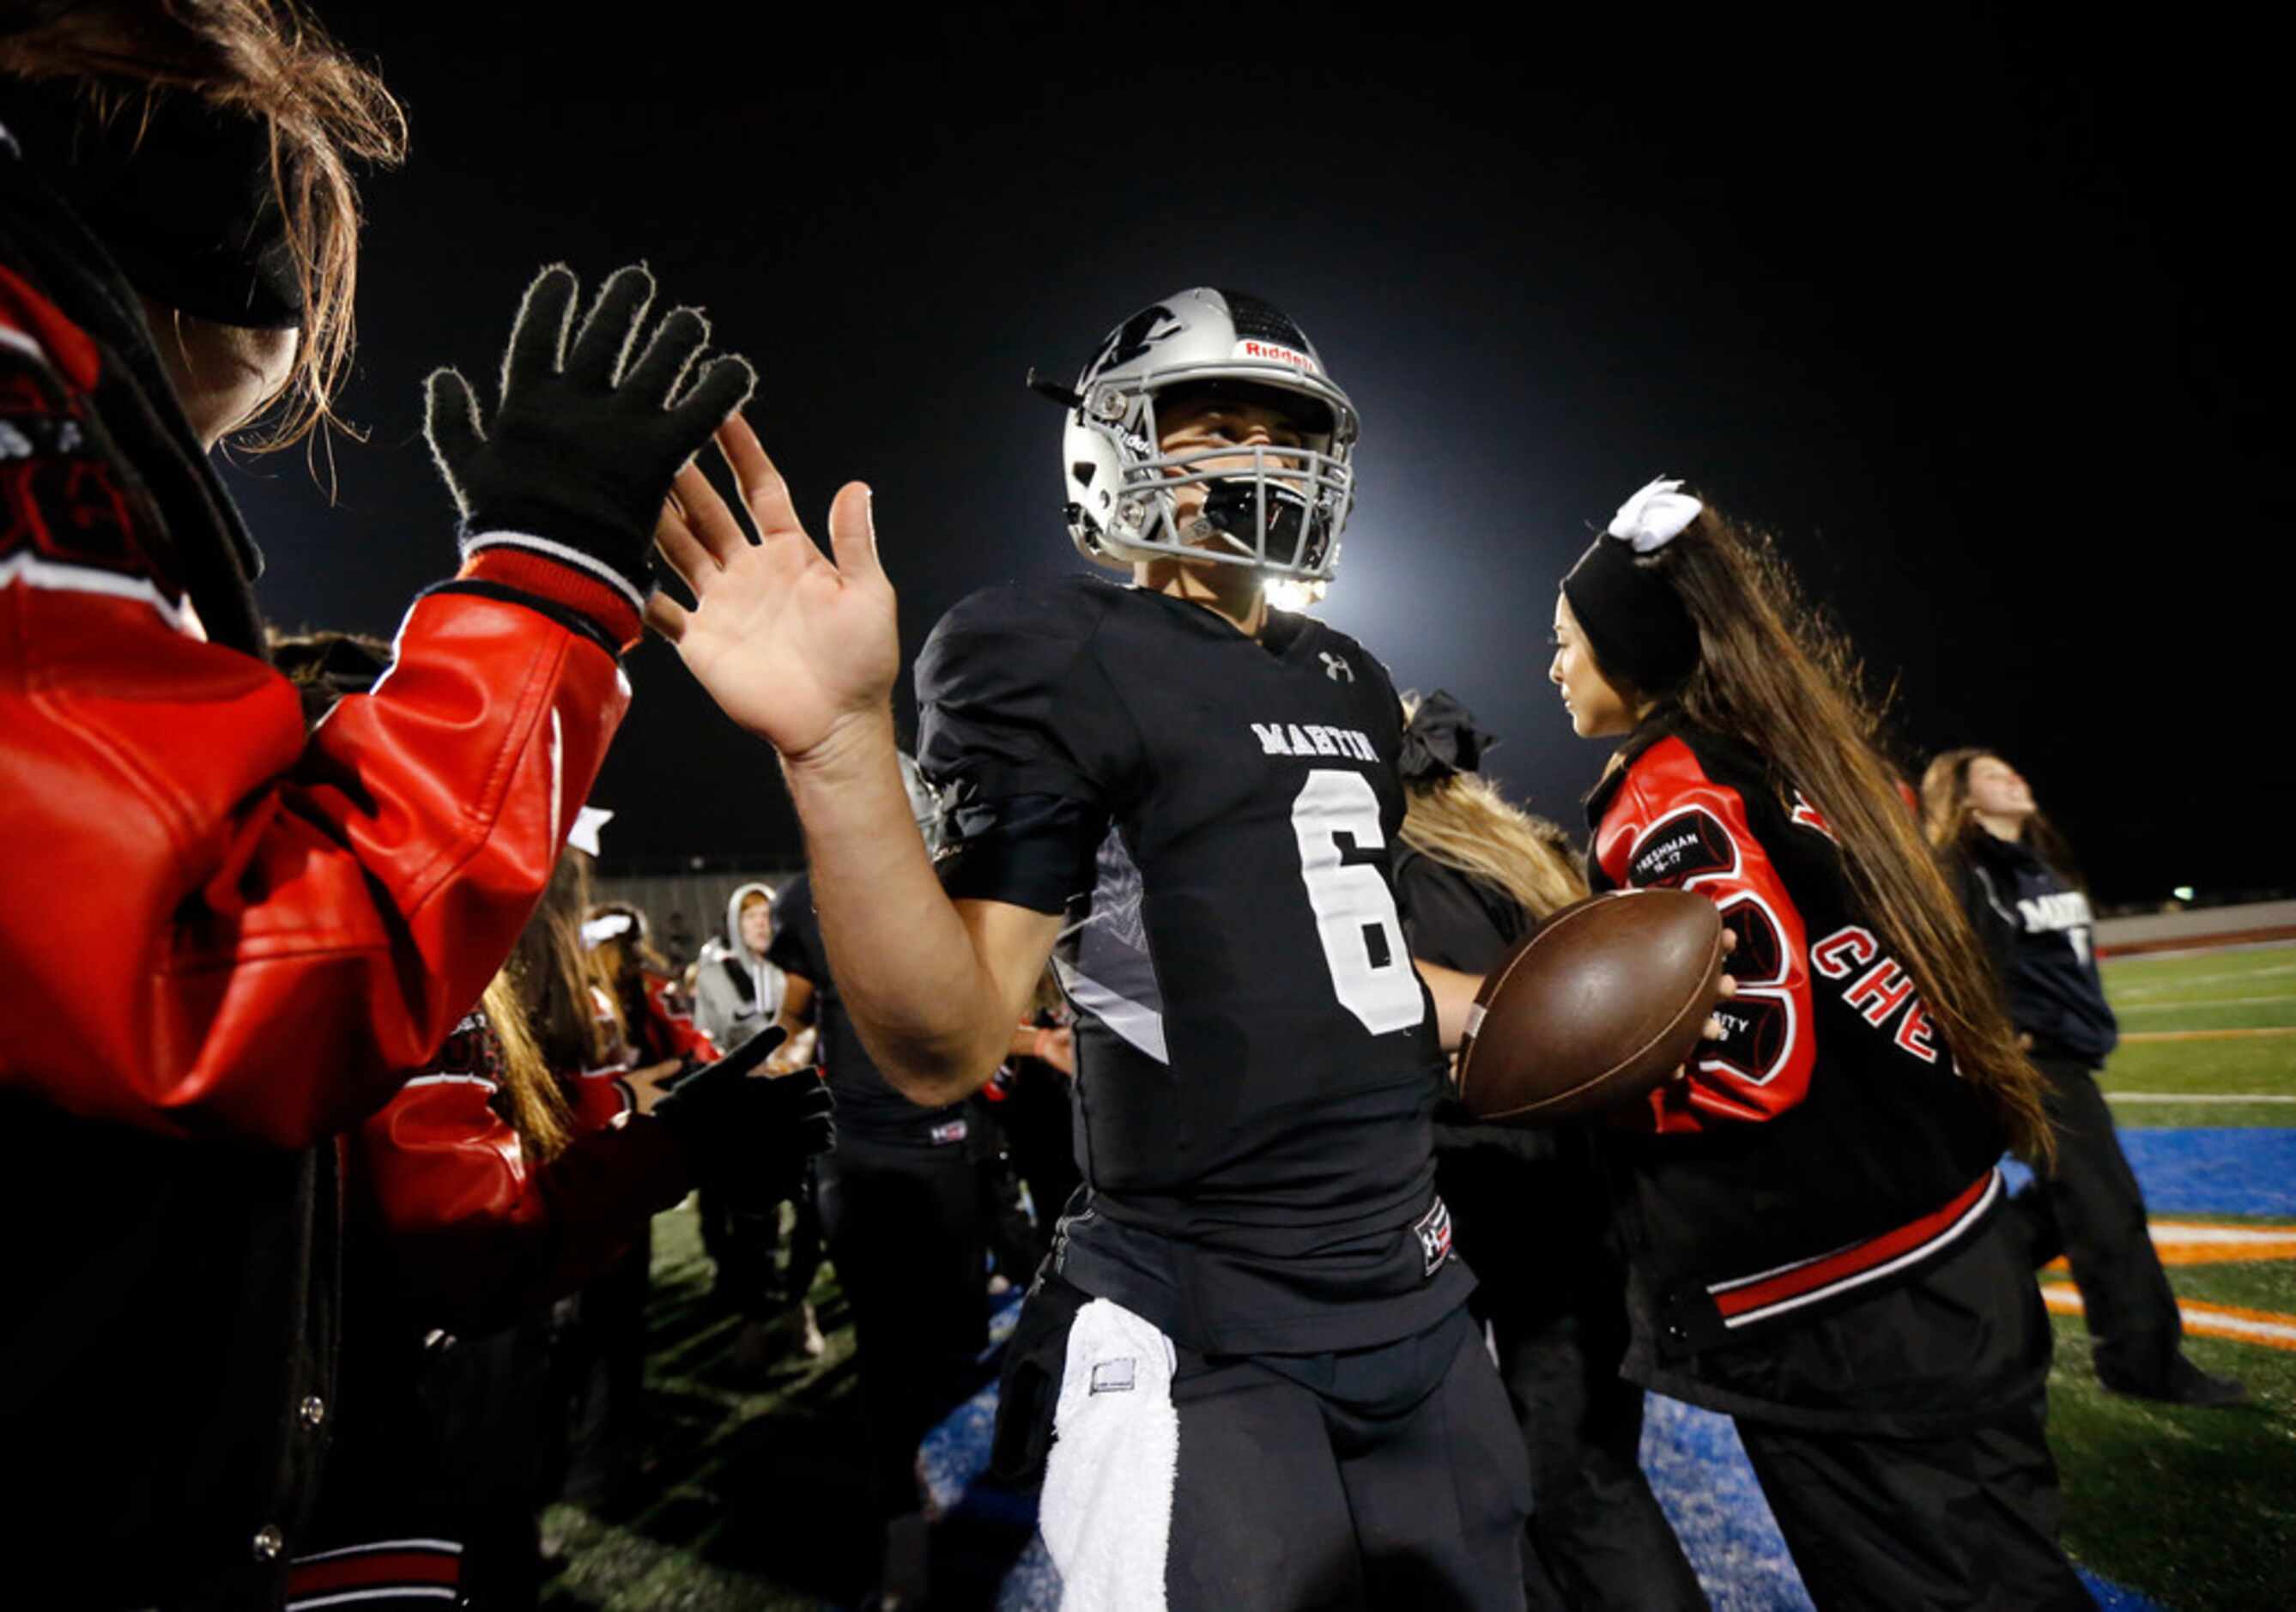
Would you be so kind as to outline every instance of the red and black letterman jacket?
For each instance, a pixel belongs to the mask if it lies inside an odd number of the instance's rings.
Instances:
[[[1728,1033],[1604,1139],[1621,1191],[1636,1332],[1626,1374],[1685,1397],[1715,1402],[1699,1388],[1711,1353],[1786,1332],[1907,1283],[1977,1235],[1999,1201],[2002,1136],[1980,1097],[1957,1073],[1911,982],[1854,907],[1833,836],[1808,802],[1734,742],[1687,728],[1664,709],[1636,732],[1590,801],[1592,887],[1673,886],[1710,897],[1738,940],[1728,966],[1740,991],[1718,1010]]]
[[[350,1225],[378,1268],[373,1274],[354,1272],[355,1281],[376,1280],[395,1307],[430,1328],[463,1335],[483,1332],[569,1293],[610,1265],[654,1214],[675,1205],[692,1185],[681,1153],[663,1125],[618,1107],[581,1108],[574,1114],[574,1138],[559,1156],[540,1164],[528,1156],[516,1131],[503,1115],[501,1047],[482,1008],[464,1016],[433,1062],[350,1135],[347,1175]]]
[[[530,554],[490,553],[414,604],[385,679],[307,736],[296,693],[266,662],[250,582],[258,558],[164,379],[135,300],[100,247],[0,141],[0,1202],[18,1232],[0,1323],[0,1442],[32,1483],[10,1508],[4,1530],[73,1570],[72,1604],[259,1607],[273,1601],[316,1477],[332,1411],[340,1187],[335,1135],[387,1100],[476,1000],[537,899],[628,699],[616,653],[636,636],[636,613],[589,579]]]
[[[530,1505],[551,1411],[528,1319],[610,1266],[690,1185],[678,1147],[660,1123],[603,1107],[576,1116],[575,1137],[559,1156],[537,1164],[504,1115],[502,1045],[482,1008],[464,1016],[432,1063],[347,1139],[348,1221],[342,1415],[307,1550],[290,1573],[290,1600],[454,1586],[459,1580],[459,1549],[472,1523],[491,1510]]]
[[[596,1020],[610,1033],[626,1037],[617,1061],[561,1076],[561,1085],[581,1128],[599,1127],[636,1110],[635,1098],[622,1077],[634,1069],[675,1058],[704,1064],[717,1061],[723,1053],[677,1002],[676,983],[666,977],[647,973],[642,975],[643,1009],[630,1024],[623,1024],[628,1011],[619,1008],[601,987],[593,986]]]

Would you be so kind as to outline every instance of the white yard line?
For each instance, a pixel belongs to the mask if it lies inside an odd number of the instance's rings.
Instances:
[[[2296,974],[2296,963],[2191,976],[2170,981],[2134,983],[2121,987],[2119,995],[2155,994],[2180,990],[2192,985],[2249,980],[2268,975]],[[2108,969],[2137,962],[2155,960],[2161,957],[2190,954],[2152,954],[2140,958],[2103,959],[2103,966]]]
[[[2173,1000],[2152,1002],[2124,1002],[2117,1005],[2117,1010],[2123,1013],[2170,1011],[2266,1005],[2296,1001],[2296,993],[2226,999],[2207,999],[2180,1001]]]
[[[2191,1094],[2149,1092],[2128,1092],[2109,1090],[2104,1093],[2109,1102],[2141,1104],[2296,1104],[2296,1095],[2276,1094]]]
[[[2296,1318],[2183,1300],[2178,1306],[2186,1331],[2262,1343],[2283,1349],[2296,1348]],[[2084,1312],[2079,1293],[2066,1285],[2045,1284],[2042,1290],[2046,1308],[2059,1313],[2076,1314]]]
[[[2180,1304],[2179,1309],[2188,1329],[2204,1335],[2212,1335],[2269,1343],[2284,1348],[2296,1347],[2296,1323],[2239,1315]]]
[[[2223,1245],[2229,1246],[2285,1243],[2296,1230],[2287,1226],[2236,1226],[2165,1221],[2152,1221],[2148,1231],[2153,1242],[2191,1245]]]

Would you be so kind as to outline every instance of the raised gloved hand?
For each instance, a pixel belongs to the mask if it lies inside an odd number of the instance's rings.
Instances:
[[[826,1085],[810,1070],[772,1078],[753,1073],[783,1039],[783,1032],[773,1025],[717,1063],[699,1065],[680,1079],[653,1105],[653,1116],[668,1125],[679,1142],[698,1184],[721,1189],[736,1201],[752,1204],[777,1202],[799,1190],[809,1159],[829,1150],[834,1142],[833,1101]]]
[[[463,554],[507,546],[545,554],[611,584],[636,611],[644,608],[655,525],[674,477],[749,395],[756,380],[750,364],[735,355],[714,358],[679,391],[709,339],[709,324],[696,308],[676,308],[653,325],[650,341],[640,342],[655,290],[652,275],[640,265],[621,268],[607,279],[577,329],[572,316],[579,286],[570,269],[553,264],[539,272],[525,293],[502,365],[500,407],[486,420],[465,377],[451,367],[428,377],[425,436],[461,511]]]

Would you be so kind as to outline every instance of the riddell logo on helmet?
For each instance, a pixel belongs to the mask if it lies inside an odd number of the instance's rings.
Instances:
[[[1254,340],[1238,341],[1233,356],[1236,358],[1281,363],[1309,374],[1317,373],[1317,364],[1308,356],[1286,347]]]

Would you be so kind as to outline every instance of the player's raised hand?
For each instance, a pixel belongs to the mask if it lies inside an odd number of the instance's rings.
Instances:
[[[900,667],[895,595],[878,562],[868,488],[856,481],[840,490],[828,517],[832,556],[823,555],[797,516],[786,485],[747,423],[737,413],[717,434],[761,541],[752,545],[701,469],[691,465],[678,475],[655,534],[661,554],[695,596],[691,611],[657,591],[647,604],[646,622],[673,644],[696,678],[730,717],[793,760],[806,756],[852,720],[882,714]]]

